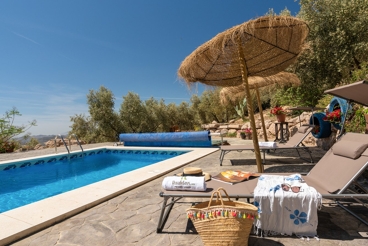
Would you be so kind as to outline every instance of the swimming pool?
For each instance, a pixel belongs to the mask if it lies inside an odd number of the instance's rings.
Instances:
[[[51,157],[10,163],[6,165],[2,165],[0,173],[0,213],[6,211],[68,191],[109,178],[162,161],[189,152],[187,151],[126,150],[107,149],[107,148],[82,152],[78,154],[73,154],[69,156],[64,155]]]
[[[186,153],[143,167],[100,181],[56,195],[13,209],[0,213],[0,245],[7,245],[21,238],[66,219],[74,215],[111,199],[150,181],[157,179],[190,163],[214,152],[218,151],[218,148],[197,148],[187,147],[183,148],[141,147],[111,146],[100,146],[102,147],[88,149],[84,148],[86,152],[91,150],[96,152],[101,151],[101,148],[106,148],[112,152],[121,150],[130,151],[186,151]],[[63,158],[67,158],[67,152],[57,154],[51,154],[37,157],[29,158],[24,155],[20,155],[19,159],[11,162],[7,161],[0,161],[0,173],[4,168],[11,169],[26,167],[42,163],[52,162]],[[74,151],[70,156],[72,159],[81,157],[81,151]],[[37,156],[31,152],[29,156]],[[49,153],[53,153],[51,149]]]

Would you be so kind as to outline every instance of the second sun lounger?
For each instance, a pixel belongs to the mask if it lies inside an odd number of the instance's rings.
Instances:
[[[313,163],[313,159],[311,153],[311,152],[308,147],[303,144],[302,141],[309,135],[313,128],[313,126],[309,125],[308,126],[304,126],[300,127],[296,133],[290,138],[288,142],[280,143],[276,142],[274,147],[262,146],[260,146],[260,149],[263,153],[263,159],[262,161],[264,165],[265,163],[266,152],[271,150],[286,149],[295,149],[297,152],[300,158],[302,158],[299,152],[299,150],[303,150],[307,152],[309,154],[310,158],[310,162]],[[222,166],[223,159],[226,154],[232,151],[237,151],[239,152],[248,150],[253,151],[254,151],[254,149],[253,145],[228,145],[226,146],[221,146],[220,151],[221,149],[220,156],[220,166]]]

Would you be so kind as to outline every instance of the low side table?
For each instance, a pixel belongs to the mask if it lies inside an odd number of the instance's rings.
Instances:
[[[276,139],[274,140],[275,142],[278,141],[281,143],[286,142],[289,140],[289,132],[288,123],[290,122],[274,122],[275,126],[275,131]],[[280,139],[279,137],[280,134]]]

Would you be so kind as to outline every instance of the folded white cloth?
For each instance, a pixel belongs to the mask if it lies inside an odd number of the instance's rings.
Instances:
[[[203,176],[199,177],[195,176],[168,176],[170,177],[165,177],[162,183],[162,188],[166,190],[180,190],[199,191],[205,191],[206,189],[205,177]]]
[[[276,142],[259,142],[259,146],[262,147],[268,147],[275,148],[276,146]]]
[[[301,237],[315,237],[317,234],[317,230],[318,220],[317,211],[320,207],[322,202],[322,196],[314,188],[307,185],[303,180],[300,174],[293,174],[289,176],[271,175],[261,175],[254,191],[254,204],[258,207],[258,211],[260,215],[259,219],[255,222],[255,226],[258,230],[258,232],[263,231],[265,235],[275,235],[279,234],[284,235],[290,235],[294,234]],[[295,193],[290,190],[285,192],[282,188],[282,184],[288,184],[290,187],[295,186],[300,187],[300,192]]]

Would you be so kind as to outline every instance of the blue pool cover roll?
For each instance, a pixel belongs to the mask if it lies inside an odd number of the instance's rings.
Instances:
[[[124,146],[140,146],[171,147],[208,147],[212,146],[211,137],[208,131],[199,131],[195,132],[179,132],[157,133],[123,133],[119,135],[120,142],[124,142]]]

